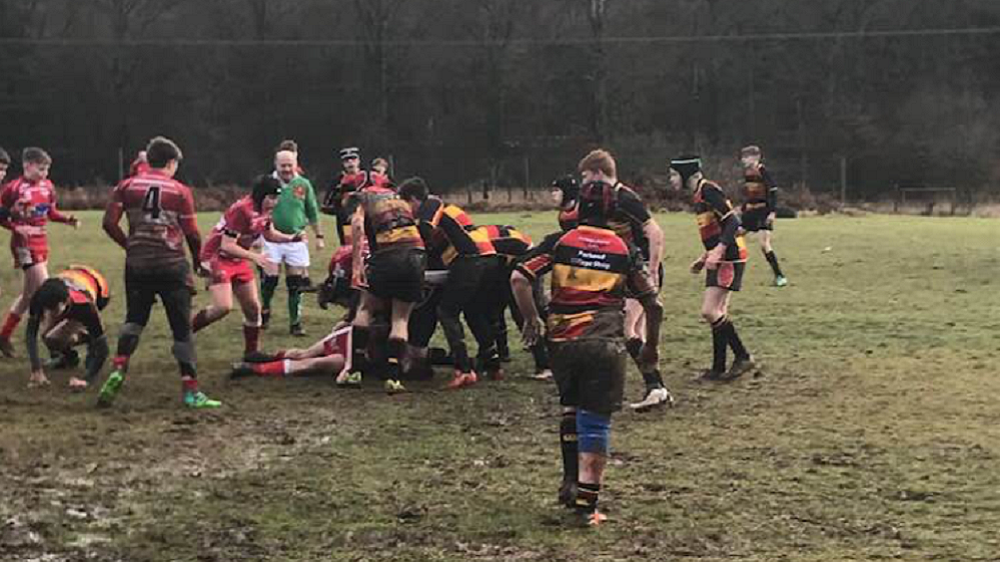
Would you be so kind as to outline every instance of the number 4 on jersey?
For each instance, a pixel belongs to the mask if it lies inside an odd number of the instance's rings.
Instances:
[[[152,186],[148,188],[144,198],[142,206],[142,210],[150,216],[153,220],[159,219],[161,211],[161,200],[160,196],[161,188],[158,186]]]

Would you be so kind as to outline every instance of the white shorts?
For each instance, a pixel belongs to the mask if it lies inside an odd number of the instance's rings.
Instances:
[[[304,241],[297,242],[275,243],[263,240],[264,253],[269,261],[276,264],[285,264],[286,266],[306,268],[310,266],[310,258],[309,254],[308,243]]]

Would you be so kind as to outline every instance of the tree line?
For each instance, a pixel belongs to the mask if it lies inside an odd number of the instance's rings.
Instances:
[[[540,186],[571,169],[584,150],[602,144],[619,155],[625,179],[645,186],[662,185],[668,157],[680,151],[703,153],[714,176],[734,181],[737,150],[744,144],[760,144],[781,183],[837,192],[844,177],[854,198],[877,198],[895,185],[948,185],[979,189],[1000,180],[1000,110],[994,106],[1000,71],[1000,4],[990,0],[828,0],[822,3],[769,0],[196,0],[0,0],[0,145],[13,150],[33,143],[49,148],[56,160],[53,176],[62,185],[113,183],[143,142],[157,133],[175,138],[185,150],[184,179],[196,185],[242,183],[268,167],[273,147],[285,137],[299,141],[306,170],[324,186],[338,165],[336,152],[341,146],[360,145],[366,159],[391,156],[397,175],[421,174],[442,191],[476,184]]]

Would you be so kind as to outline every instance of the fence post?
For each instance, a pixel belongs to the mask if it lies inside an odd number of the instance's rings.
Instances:
[[[118,162],[119,184],[124,180],[124,149],[121,147],[119,147],[118,152]]]

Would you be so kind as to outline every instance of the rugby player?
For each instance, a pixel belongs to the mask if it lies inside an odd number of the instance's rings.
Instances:
[[[278,232],[291,236],[287,241],[270,241],[265,238],[262,243],[268,260],[278,269],[284,264],[288,293],[289,333],[300,338],[306,335],[301,323],[301,303],[302,293],[312,288],[307,274],[310,263],[309,248],[303,232],[307,226],[314,232],[317,251],[324,248],[324,236],[319,227],[317,201],[311,182],[299,173],[297,153],[290,150],[279,150],[275,156],[276,177],[281,183],[282,188],[277,202],[272,212],[272,222]],[[265,274],[261,284],[262,304],[262,327],[266,328],[269,324],[272,300],[280,280],[279,272]]]
[[[172,348],[181,375],[183,404],[190,408],[218,408],[221,403],[208,397],[199,390],[196,366],[196,352],[191,330],[192,269],[200,271],[198,260],[202,243],[196,220],[193,197],[189,187],[174,179],[183,156],[179,146],[165,137],[155,137],[146,148],[150,170],[125,180],[116,187],[106,208],[103,221],[104,230],[125,252],[126,320],[121,330],[113,363],[114,369],[101,388],[98,404],[109,406],[119,393],[128,370],[130,359],[138,347],[141,335],[149,320],[152,308],[157,299],[163,304],[174,342]],[[122,215],[128,216],[128,235],[120,226]],[[187,259],[184,248],[185,241],[191,254],[191,263]]]
[[[399,190],[400,197],[411,206],[432,261],[440,261],[448,270],[448,278],[441,290],[437,313],[445,334],[455,365],[455,375],[446,388],[457,389],[476,384],[478,377],[468,354],[461,319],[463,313],[478,344],[478,362],[485,366],[488,377],[497,378],[501,376],[499,357],[496,348],[496,340],[486,300],[478,297],[477,291],[499,265],[495,259],[496,252],[486,233],[477,229],[469,216],[461,208],[430,195],[426,184],[421,178],[410,178],[402,183]]]
[[[351,228],[351,220],[355,210],[352,204],[351,195],[371,184],[369,174],[360,167],[360,157],[358,148],[354,147],[342,148],[340,154],[342,169],[328,188],[321,208],[324,213],[335,216],[339,241],[341,246],[350,246],[352,233]]]
[[[192,320],[192,330],[196,333],[224,317],[232,310],[234,294],[243,312],[244,357],[257,352],[261,325],[261,306],[251,262],[255,263],[266,273],[277,273],[277,267],[263,254],[252,251],[251,247],[259,237],[277,243],[297,241],[303,234],[285,234],[275,229],[271,219],[271,214],[281,190],[280,181],[269,175],[262,175],[255,179],[251,194],[240,199],[230,207],[208,236],[202,248],[200,258],[203,270],[209,277],[210,305],[197,313]]]
[[[591,152],[582,159],[578,167],[583,187],[590,183],[602,183],[612,186],[616,193],[615,204],[609,215],[607,223],[622,239],[638,248],[647,266],[651,284],[659,290],[662,279],[662,262],[663,232],[638,194],[617,179],[617,165],[613,156],[605,150],[598,149]],[[674,398],[664,384],[658,365],[644,365],[640,363],[638,354],[645,342],[643,308],[637,299],[627,295],[625,302],[625,332],[627,349],[638,367],[645,384],[644,399],[630,406],[638,412],[666,405],[673,405]]]
[[[598,511],[598,501],[608,456],[612,413],[620,409],[624,390],[626,363],[624,314],[623,310],[626,291],[640,302],[645,312],[647,340],[637,355],[645,371],[659,363],[657,345],[663,310],[639,250],[617,235],[610,224],[619,190],[607,182],[589,181],[581,187],[579,211],[580,226],[556,236],[550,236],[520,262],[511,282],[517,304],[525,318],[524,340],[532,345],[542,332],[540,316],[532,296],[531,281],[550,272],[552,293],[547,332],[553,370],[563,409],[560,432],[563,467],[563,481],[559,491],[559,502],[576,508],[589,525],[599,525],[607,518]]]
[[[245,361],[234,364],[229,377],[235,379],[251,376],[266,377],[280,377],[298,375],[307,373],[318,374],[333,374],[351,370],[351,346],[352,327],[347,323],[339,323],[330,334],[308,348],[285,350],[269,355],[259,353],[245,358]]]
[[[744,201],[741,208],[741,222],[743,230],[749,235],[759,234],[761,249],[772,270],[776,287],[784,287],[789,283],[783,274],[772,246],[773,230],[776,213],[778,188],[763,164],[761,148],[752,145],[743,148],[741,152],[741,162],[744,168]]]
[[[671,183],[674,190],[688,189],[693,192],[693,202],[701,239],[706,251],[691,266],[692,274],[706,270],[706,287],[702,307],[702,316],[711,327],[713,339],[713,365],[701,375],[704,380],[732,380],[756,368],[754,360],[743,344],[728,314],[728,307],[732,293],[740,290],[747,258],[747,250],[743,237],[739,233],[740,221],[732,205],[719,185],[704,178],[701,168],[701,159],[697,156],[681,156],[671,161]],[[728,347],[732,349],[735,359],[730,369],[726,369]]]
[[[30,147],[24,149],[22,155],[23,175],[7,184],[0,192],[0,206],[4,210],[0,216],[0,225],[12,231],[10,245],[15,267],[23,271],[23,283],[20,295],[15,298],[0,328],[0,353],[7,357],[13,357],[14,351],[10,340],[23,315],[27,312],[33,292],[48,278],[47,265],[49,250],[46,226],[49,221],[64,223],[76,228],[81,224],[75,216],[62,214],[57,208],[55,187],[48,177],[52,161],[51,157],[42,148]]]
[[[389,312],[390,328],[386,345],[387,357],[368,357],[368,363],[384,381],[385,390],[389,393],[404,392],[405,388],[400,381],[401,372],[407,369],[408,324],[415,305],[423,299],[424,274],[427,262],[424,241],[418,228],[413,208],[390,188],[371,185],[353,195],[355,211],[352,217],[352,286],[361,290],[360,306],[353,321],[355,349],[383,350],[382,341],[368,347],[375,314]],[[366,264],[363,258],[366,251],[370,254]],[[357,384],[360,380],[349,380],[345,382]]]
[[[96,379],[109,354],[109,349],[100,314],[110,301],[109,284],[98,271],[87,266],[71,265],[68,269],[42,283],[31,298],[26,329],[26,346],[31,368],[29,387],[48,386],[49,382],[38,354],[38,337],[41,332],[43,341],[53,357],[52,368],[74,368],[79,362],[79,356],[73,348],[79,344],[87,343],[88,352],[85,362],[85,373],[83,379],[73,376],[69,379],[69,387],[73,390],[83,390]]]

